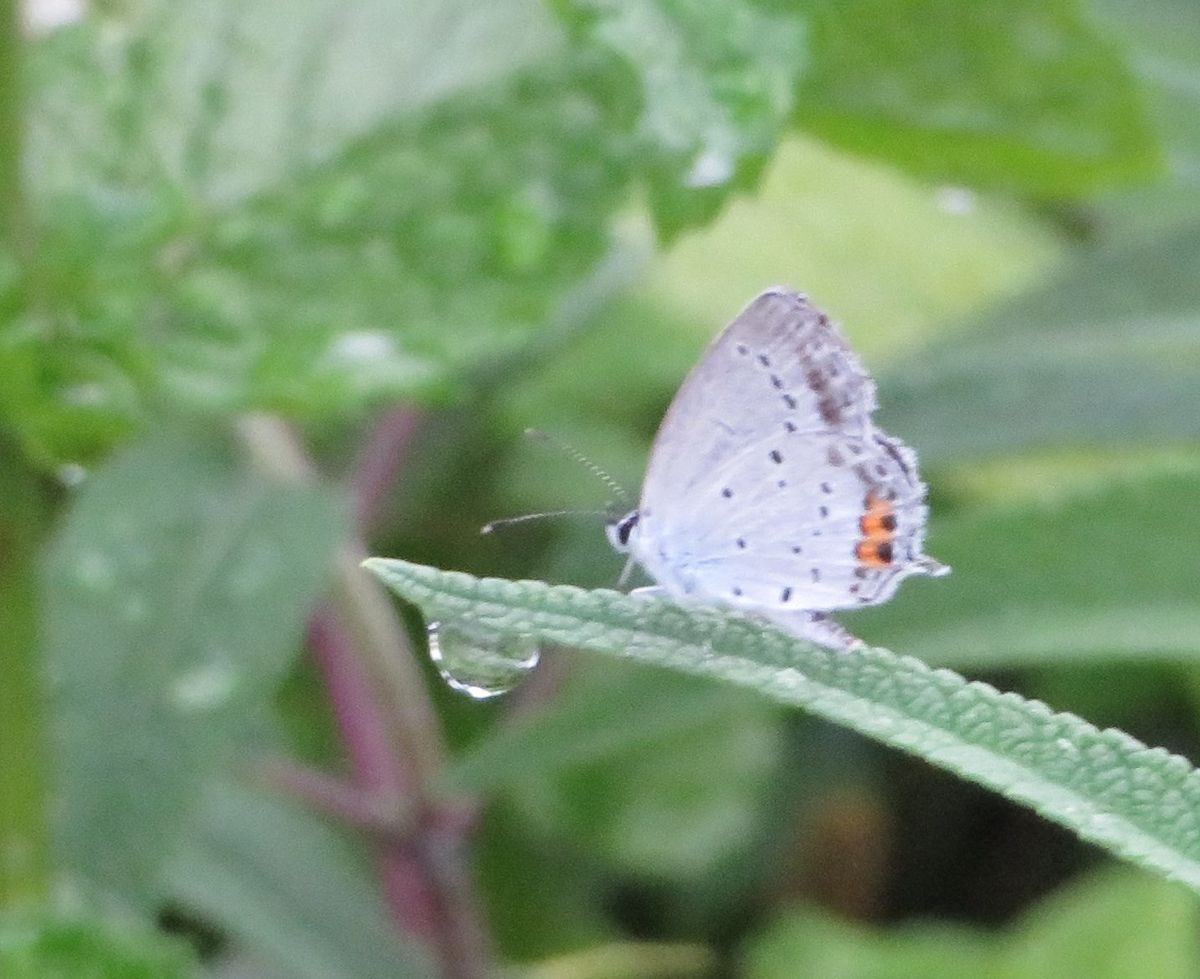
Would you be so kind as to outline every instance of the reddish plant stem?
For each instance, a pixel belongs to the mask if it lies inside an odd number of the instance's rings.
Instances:
[[[404,837],[415,832],[415,815],[404,810],[380,805],[378,800],[366,794],[357,786],[341,778],[290,759],[276,759],[260,765],[256,773],[259,779],[304,802],[313,808],[340,821],[345,825],[382,838],[388,836]]]
[[[388,496],[420,430],[424,417],[422,413],[408,408],[396,408],[385,413],[368,434],[358,454],[352,473],[350,485],[356,510],[356,519],[360,534],[367,535],[378,519]]]
[[[444,764],[446,751],[438,719],[424,684],[424,678],[390,600],[358,565],[367,554],[360,540],[352,540],[338,555],[334,594],[329,603],[315,613],[308,634],[314,660],[323,677],[351,769],[353,788],[364,795],[360,806],[339,795],[336,803],[356,813],[393,809],[396,819],[416,820],[412,833],[376,836],[375,847],[383,894],[400,929],[429,945],[445,979],[484,979],[492,974],[490,945],[466,857],[465,828],[455,801],[437,797],[431,786]],[[416,415],[391,411],[367,439],[352,486],[359,492],[355,511],[361,523],[369,522],[377,513],[405,459],[416,429]],[[242,424],[242,435],[262,466],[295,479],[315,479],[314,469],[297,437],[283,421],[256,415]],[[332,799],[301,779],[291,789],[319,804]],[[384,816],[380,828],[395,824]]]
[[[348,633],[340,621],[336,608],[328,604],[320,607],[309,622],[308,643],[315,663],[324,678],[327,696],[358,787],[363,791],[398,802],[407,796],[403,768],[395,763],[389,729],[380,704],[372,691],[369,673],[360,660]]]

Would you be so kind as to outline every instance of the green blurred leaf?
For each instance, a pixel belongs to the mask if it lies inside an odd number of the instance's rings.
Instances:
[[[226,356],[221,324],[236,316],[235,330],[261,340],[240,370],[243,390],[228,393],[292,411],[342,411],[386,397],[442,399],[461,394],[473,378],[550,331],[568,329],[584,318],[571,305],[603,276],[615,246],[608,226],[632,174],[631,144],[612,124],[613,107],[593,90],[605,84],[606,67],[580,60],[552,61],[394,124],[351,148],[346,154],[218,223],[181,283],[184,307],[203,330],[168,369],[204,377]]]
[[[1200,228],[1189,227],[1158,241],[1102,251],[1081,259],[1026,295],[994,307],[969,328],[924,350],[881,380],[881,419],[929,460],[968,458],[1070,443],[1101,444],[1194,438],[1200,413],[1200,281],[1194,273],[1200,262]]]
[[[316,416],[343,416],[385,399],[445,400],[462,394],[479,373],[551,332],[576,328],[589,311],[579,296],[614,289],[612,223],[637,175],[636,94],[609,54],[564,43],[561,31],[533,0],[478,5],[361,1],[333,14],[325,4],[155,3],[101,13],[36,45],[29,164],[41,232],[23,300],[8,317],[16,327],[0,344],[0,367],[13,378],[1,403],[35,455],[50,460],[86,460],[145,423],[163,401],[203,412],[232,412],[258,406]]]
[[[954,567],[954,574],[935,588],[911,588],[889,605],[854,613],[846,619],[853,630],[900,648],[918,649],[928,661],[961,669],[979,670],[1070,662],[1093,663],[1104,658],[1170,658],[1193,662],[1200,658],[1200,607],[1195,584],[1200,578],[1200,556],[1182,542],[1180,519],[1200,497],[1200,481],[1194,473],[1146,479],[1131,471],[1125,481],[1114,481],[1048,502],[1024,503],[951,517],[934,523],[929,549]]]
[[[187,815],[205,776],[266,720],[276,687],[298,647],[302,626],[329,573],[333,550],[348,523],[339,500],[325,489],[281,487],[242,471],[230,451],[216,441],[173,431],[133,445],[86,481],[59,531],[48,559],[43,583],[47,668],[52,678],[61,814],[59,837],[69,865],[92,882],[132,900],[153,901],[160,891],[159,865],[186,826]]]
[[[635,75],[641,93],[638,129],[642,162],[650,175],[652,208],[660,231],[669,236],[712,217],[732,186],[744,186],[756,178],[773,149],[792,109],[794,90],[805,64],[804,23],[798,16],[771,13],[746,0],[715,4],[694,0],[558,0],[558,5],[577,32],[596,45],[617,55]]]
[[[136,4],[110,4],[90,9],[82,24],[54,32],[31,46],[31,175],[37,195],[74,194],[80,187],[121,185],[145,189],[172,184],[184,184],[194,196],[214,204],[245,198],[337,155],[382,125],[470,89],[486,87],[562,46],[560,32],[535,0],[500,0],[483,6],[464,0],[434,3],[361,0],[332,9],[322,0],[263,0],[250,6],[233,0],[152,0]]]
[[[998,5],[982,0],[831,0],[814,6],[812,21],[812,65],[797,96],[797,119],[805,128],[847,149],[883,158],[928,177],[1049,196],[1080,193],[1096,186],[1154,175],[1160,167],[1159,145],[1135,83],[1116,48],[1087,22],[1074,0],[1022,0]]]
[[[797,976],[820,976],[835,979],[959,979],[967,975],[975,979],[1001,979],[1002,971],[998,968],[986,936],[965,927],[943,924],[932,924],[877,932],[815,912],[796,912],[777,921],[751,943],[746,952],[748,979],[790,979]]]
[[[754,689],[782,703],[796,705],[984,785],[1128,859],[1200,889],[1200,776],[1184,758],[1145,746],[1118,730],[1100,730],[1073,715],[1053,712],[1044,705],[877,648],[832,651],[810,645],[746,617],[702,607],[685,609],[668,601],[526,581],[480,579],[394,560],[371,558],[364,565],[401,596],[419,605],[430,620],[466,620],[497,631],[618,655]]]
[[[1200,176],[1200,123],[1195,112],[1200,96],[1194,84],[1200,76],[1200,50],[1194,42],[1200,23],[1200,9],[1188,0],[1090,0],[1089,7],[1098,21],[1110,28],[1109,36],[1125,49],[1127,60],[1149,94],[1149,102],[1162,137],[1168,148],[1168,162],[1179,178],[1194,183]]]
[[[523,815],[523,823],[587,848],[622,867],[651,876],[697,877],[740,852],[755,829],[758,807],[771,784],[782,740],[777,710],[741,693],[673,674],[607,662],[578,663],[551,706],[496,732],[466,754],[446,775],[451,783],[490,796],[502,790]]]
[[[193,979],[201,974],[189,950],[183,943],[152,932],[115,927],[104,921],[24,913],[0,915],[0,974],[7,979]]]
[[[750,944],[746,954],[750,979],[770,979],[808,975],[855,979],[958,979],[965,975],[985,979],[1059,979],[1064,976],[1086,976],[1090,979],[1126,979],[1133,976],[1179,979],[1194,976],[1200,965],[1194,898],[1181,888],[1143,874],[1107,870],[1070,885],[1029,910],[1014,926],[1002,933],[936,924],[918,924],[883,930],[840,921],[814,911],[798,911],[781,918]]]
[[[1089,7],[1098,23],[1106,28],[1111,41],[1122,48],[1124,57],[1138,79],[1164,151],[1165,163],[1171,179],[1107,194],[1090,203],[1108,223],[1100,229],[1113,241],[1161,228],[1200,220],[1200,111],[1200,46],[1193,41],[1200,33],[1200,7],[1190,0],[1090,0]]]
[[[195,832],[166,869],[165,878],[172,895],[228,933],[257,958],[272,963],[293,979],[370,979],[393,976],[415,979],[434,975],[422,952],[402,942],[384,913],[377,883],[350,843],[306,811],[244,788],[218,782],[208,786]]]

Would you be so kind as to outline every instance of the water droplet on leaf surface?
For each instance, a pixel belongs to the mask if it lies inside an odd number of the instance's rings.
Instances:
[[[531,637],[493,631],[473,623],[455,622],[435,622],[428,625],[429,655],[442,677],[451,688],[479,700],[488,699],[508,692],[537,666],[541,653],[540,645]]]

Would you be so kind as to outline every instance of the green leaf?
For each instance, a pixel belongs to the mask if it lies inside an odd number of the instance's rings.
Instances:
[[[905,362],[881,380],[881,421],[917,448],[923,460],[958,459],[1072,443],[1096,444],[1126,442],[1134,445],[1194,437],[1200,410],[1200,384],[1196,383],[1200,354],[1200,282],[1194,272],[1200,262],[1200,227],[1188,227],[1159,241],[1103,251],[1080,259],[1045,284],[988,311],[979,321]]]
[[[685,0],[560,0],[558,5],[579,34],[593,44],[618,56],[635,75],[641,94],[637,134],[651,183],[651,203],[659,229],[668,235],[712,217],[732,186],[744,185],[756,178],[777,142],[792,109],[794,89],[805,65],[804,25],[799,17],[769,13],[747,0],[716,4]]]
[[[916,924],[883,929],[838,920],[814,910],[798,910],[783,916],[752,941],[747,950],[747,975],[753,979],[772,979],[797,976],[836,976],[840,979],[956,979],[968,975],[982,979],[1058,979],[1063,976],[1087,976],[1091,979],[1126,979],[1139,974],[1161,979],[1187,979],[1200,967],[1200,949],[1195,938],[1195,901],[1184,889],[1143,874],[1107,869],[1068,886],[1029,910],[1020,921],[1002,933],[945,924]]]
[[[0,915],[0,973],[7,979],[191,979],[201,974],[185,943],[152,932],[116,927],[104,921],[81,918],[66,918],[45,914],[24,913]]]
[[[1200,889],[1200,776],[1185,759],[1145,746],[1120,731],[1099,729],[1072,715],[1052,712],[1047,706],[874,647],[838,652],[809,645],[750,619],[704,607],[688,610],[666,601],[541,583],[483,579],[394,560],[371,558],[364,565],[401,596],[420,605],[430,620],[466,619],[501,633],[509,632],[652,663],[754,689],[778,701],[806,709],[991,788],[1124,857]]]
[[[815,6],[812,21],[813,64],[796,98],[799,124],[842,147],[890,161],[928,177],[1049,196],[1077,194],[1095,186],[1153,175],[1160,165],[1157,139],[1141,103],[1139,90],[1114,46],[1092,28],[1072,0],[1022,0],[1001,4],[952,0],[832,0]]]
[[[1166,162],[1172,174],[1182,186],[1194,193],[1200,177],[1200,91],[1196,88],[1200,75],[1200,50],[1193,41],[1200,29],[1200,9],[1190,0],[1090,0],[1089,8],[1098,22],[1108,28],[1109,37],[1122,48],[1126,59],[1145,93],[1148,107],[1166,151]]]
[[[333,16],[322,0],[267,0],[248,6],[233,0],[153,0],[92,9],[80,25],[57,31],[31,47],[31,156],[37,167],[30,172],[37,195],[55,196],[98,184],[125,186],[137,193],[179,181],[195,198],[215,203],[245,198],[333,157],[382,125],[468,90],[487,87],[561,46],[561,33],[535,0],[501,0],[481,7],[466,0],[398,5],[381,0],[358,0]]]
[[[576,663],[553,704],[520,722],[492,732],[445,774],[450,784],[489,798],[502,792],[522,815],[522,823],[600,854],[609,862],[647,876],[697,877],[742,853],[756,826],[759,807],[772,781],[782,740],[777,709],[743,693],[663,671],[627,668],[606,662]]]
[[[173,896],[230,935],[257,959],[276,965],[282,974],[299,979],[371,979],[385,975],[416,979],[434,975],[421,951],[402,942],[383,911],[378,885],[354,848],[315,816],[291,805],[232,784],[214,782],[206,792],[196,831],[166,869],[166,880]]]
[[[542,334],[575,326],[584,318],[571,308],[588,290],[612,288],[613,239],[608,228],[632,176],[632,145],[613,126],[612,114],[620,110],[595,91],[607,84],[611,69],[581,60],[549,62],[409,117],[354,145],[347,153],[217,223],[179,289],[182,309],[196,330],[173,349],[180,359],[167,364],[167,383],[179,397],[196,388],[189,378],[208,376],[229,358],[227,331],[262,342],[246,346],[220,396],[227,405],[248,401],[295,412],[342,412],[385,398],[444,400],[463,392],[469,381],[503,357],[519,352]]]
[[[99,14],[37,46],[29,168],[41,231],[29,291],[0,347],[0,368],[15,380],[0,393],[0,402],[34,453],[50,462],[87,460],[146,423],[162,401],[209,413],[265,408],[313,416],[345,416],[385,400],[444,401],[461,395],[482,370],[551,334],[578,328],[596,300],[625,278],[612,226],[641,170],[634,136],[636,94],[611,56],[591,48],[568,48],[558,27],[533,0],[403,6],[367,0],[339,13],[333,32],[327,5],[311,0],[299,4],[155,3]]]
[[[174,431],[132,446],[86,480],[51,548],[43,581],[47,668],[52,679],[61,816],[58,834],[69,867],[129,900],[154,902],[160,892],[159,866],[186,825],[186,818],[205,777],[266,722],[274,690],[297,650],[303,624],[331,569],[333,550],[347,524],[339,498],[321,488],[281,487],[242,471],[230,451],[217,442]]]

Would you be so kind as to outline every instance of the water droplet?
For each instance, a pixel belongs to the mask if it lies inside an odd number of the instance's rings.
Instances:
[[[427,628],[430,657],[449,686],[478,700],[488,699],[508,692],[538,664],[541,653],[540,645],[531,637],[491,631],[485,627],[460,622],[444,623],[433,622]]]
[[[171,702],[179,709],[188,713],[210,710],[220,707],[231,697],[236,684],[236,673],[228,659],[220,657],[202,664],[176,678],[170,689]]]

